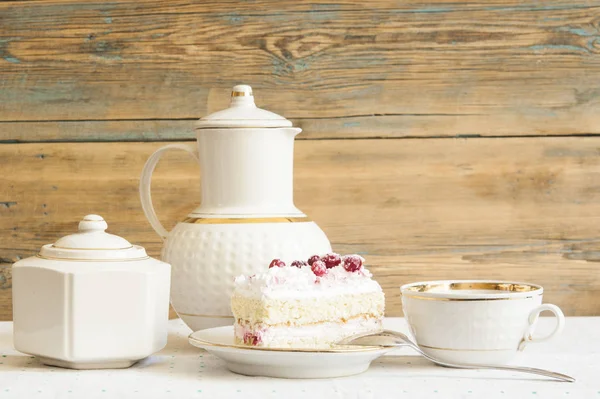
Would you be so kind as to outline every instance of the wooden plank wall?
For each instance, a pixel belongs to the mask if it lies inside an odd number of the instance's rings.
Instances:
[[[538,282],[546,287],[546,300],[560,305],[568,315],[600,315],[600,88],[600,1],[567,0],[405,1],[197,1],[105,1],[42,0],[0,2],[0,320],[11,319],[11,263],[36,253],[40,246],[73,231],[82,215],[98,212],[109,221],[110,231],[142,245],[157,257],[161,243],[143,217],[137,194],[138,179],[145,159],[158,147],[169,142],[193,141],[193,120],[227,105],[230,87],[241,82],[252,85],[259,105],[292,119],[304,131],[295,144],[295,203],[323,227],[338,252],[362,252],[387,293],[389,315],[401,315],[398,286],[409,281],[452,278],[497,278]],[[172,155],[159,165],[152,189],[158,212],[169,226],[182,218],[199,201],[198,168],[184,156]]]

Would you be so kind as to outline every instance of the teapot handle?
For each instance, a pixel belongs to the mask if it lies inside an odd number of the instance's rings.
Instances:
[[[160,148],[151,155],[146,162],[141,175],[139,189],[141,202],[144,213],[146,217],[155,231],[163,240],[167,237],[169,233],[160,222],[153,207],[151,196],[151,180],[153,172],[157,164],[164,153],[169,150],[183,150],[191,154],[194,159],[199,163],[199,157],[196,148],[189,145],[181,144],[170,144]]]

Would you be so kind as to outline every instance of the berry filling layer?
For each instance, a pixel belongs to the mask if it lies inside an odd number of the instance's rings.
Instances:
[[[360,316],[347,321],[325,322],[297,326],[252,324],[241,322],[236,323],[234,327],[236,343],[252,346],[263,347],[292,348],[328,348],[345,338],[358,334],[382,329],[380,318]]]

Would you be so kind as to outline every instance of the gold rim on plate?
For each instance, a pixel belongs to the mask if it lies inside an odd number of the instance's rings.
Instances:
[[[342,345],[331,348],[316,349],[304,348],[279,348],[261,347],[247,346],[236,344],[223,344],[206,341],[192,336],[196,333],[192,333],[187,337],[192,345],[203,348],[205,346],[230,349],[235,349],[251,351],[285,352],[294,353],[347,353],[368,352],[372,352],[389,349],[381,346],[355,346],[351,345],[343,346]]]

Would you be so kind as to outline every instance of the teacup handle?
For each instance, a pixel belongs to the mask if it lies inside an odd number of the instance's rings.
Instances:
[[[529,325],[519,346],[519,350],[522,351],[528,343],[534,343],[543,342],[548,340],[561,333],[565,323],[565,318],[563,313],[558,306],[551,304],[542,304],[531,311],[528,318]],[[552,312],[556,318],[557,322],[553,332],[543,337],[535,337],[533,336],[538,319],[541,312],[546,310]]]
[[[158,149],[151,155],[144,166],[140,180],[139,191],[143,210],[146,217],[155,231],[163,240],[167,237],[169,233],[160,222],[154,209],[151,198],[151,179],[154,170],[163,153],[169,150],[182,150],[187,152],[199,163],[199,157],[195,147],[184,144],[169,144]]]

